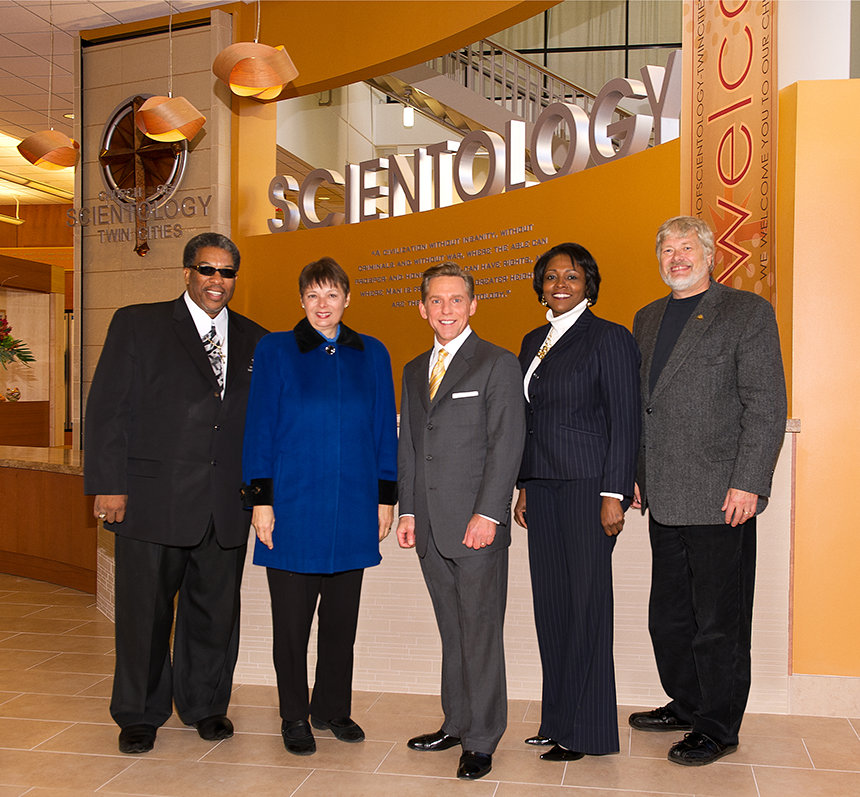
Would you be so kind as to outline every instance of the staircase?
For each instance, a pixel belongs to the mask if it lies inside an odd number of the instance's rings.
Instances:
[[[503,134],[506,121],[513,119],[526,120],[528,135],[537,118],[548,105],[557,102],[571,103],[580,106],[590,115],[596,96],[494,42],[485,39],[421,65],[366,81],[396,101],[413,106],[418,111],[453,131],[463,135],[473,130],[486,129]],[[616,108],[612,121],[617,121],[631,114]]]

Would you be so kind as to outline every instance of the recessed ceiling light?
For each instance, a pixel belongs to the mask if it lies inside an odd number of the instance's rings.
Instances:
[[[67,119],[74,120],[75,118],[75,114],[73,113],[67,113],[63,114],[63,117]]]

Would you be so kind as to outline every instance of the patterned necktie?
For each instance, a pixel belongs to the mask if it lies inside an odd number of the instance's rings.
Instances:
[[[431,401],[434,398],[444,376],[446,368],[445,361],[448,353],[443,347],[439,352],[438,358],[431,372],[429,380],[429,393]]]
[[[221,342],[217,334],[215,325],[213,321],[210,331],[202,337],[203,344],[219,386],[222,392],[224,388],[223,357]]]
[[[551,326],[550,330],[545,339],[537,354],[537,357],[542,360],[546,355],[554,343],[555,328]]]

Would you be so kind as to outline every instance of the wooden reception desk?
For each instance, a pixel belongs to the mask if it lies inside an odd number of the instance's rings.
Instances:
[[[2,530],[0,534],[0,571],[66,586],[92,593],[96,591],[96,565],[97,523],[92,514],[93,497],[83,495],[82,453],[61,448],[0,446],[0,501]]]

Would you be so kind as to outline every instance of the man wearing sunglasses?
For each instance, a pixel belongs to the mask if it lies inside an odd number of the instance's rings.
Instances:
[[[240,261],[239,250],[227,236],[205,232],[189,240],[183,255],[185,293],[176,300],[121,308],[113,317],[90,390],[85,421],[85,491],[95,495],[94,513],[115,536],[115,606],[116,662],[110,713],[120,727],[119,750],[129,755],[153,749],[157,729],[171,716],[174,703],[181,721],[195,726],[201,738],[214,741],[231,737],[234,728],[226,715],[238,649],[239,592],[250,519],[241,502],[241,449],[254,348],[267,330],[226,307],[234,292]]]

